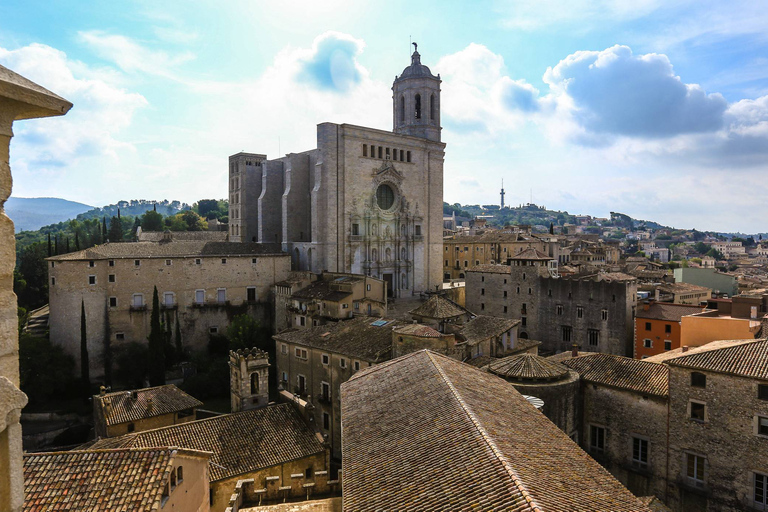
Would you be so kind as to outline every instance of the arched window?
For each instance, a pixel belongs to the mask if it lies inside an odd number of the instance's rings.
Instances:
[[[434,120],[435,118],[435,97],[433,93],[430,97],[430,103],[429,107],[430,113],[430,120]]]
[[[292,260],[292,270],[300,270],[300,252],[299,248],[295,248]]]
[[[171,489],[172,491],[176,486],[176,473],[173,471],[171,471],[171,475],[170,479]]]
[[[400,121],[401,123],[405,122],[405,101],[404,96],[401,96],[400,101]]]
[[[421,119],[421,98],[420,94],[416,94],[415,97],[415,119]]]
[[[251,375],[251,394],[258,394],[259,392],[259,375],[258,373],[254,373],[252,374]]]

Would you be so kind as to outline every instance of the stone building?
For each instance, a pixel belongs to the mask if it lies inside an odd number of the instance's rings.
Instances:
[[[649,289],[654,292],[656,301],[678,304],[700,305],[712,297],[712,291],[710,288],[682,282],[662,284],[650,287],[641,287],[641,289]]]
[[[171,384],[161,386],[125,391],[106,393],[103,386],[100,394],[93,397],[94,428],[96,436],[102,438],[118,436],[195,420],[197,408],[203,405],[203,403]]]
[[[287,278],[290,265],[289,256],[281,252],[279,246],[247,243],[192,241],[174,241],[172,233],[165,233],[165,238],[158,242],[109,243],[81,251],[48,258],[51,342],[61,346],[79,362],[80,350],[81,302],[85,307],[89,357],[92,378],[104,374],[103,355],[108,342],[112,349],[126,342],[146,342],[149,331],[154,286],[157,287],[163,323],[173,332],[178,322],[183,346],[187,350],[202,350],[206,348],[211,334],[223,334],[233,315],[248,314],[269,326],[272,314],[271,286]]]
[[[269,354],[256,348],[242,350],[230,351],[229,358],[230,378],[231,412],[238,412],[266,406],[269,402]]]
[[[431,296],[423,303],[409,312],[414,321],[428,325],[436,329],[441,332],[455,332],[475,316],[472,312],[445,297],[436,294]]]
[[[393,132],[345,124],[324,123],[317,125],[317,148],[272,159],[260,154],[242,153],[231,156],[229,162],[230,240],[280,244],[291,256],[293,269],[364,274],[383,279],[391,296],[404,297],[435,288],[441,283],[443,165],[445,144],[440,141],[440,79],[421,63],[419,52],[413,52],[411,63],[393,83]]]
[[[574,511],[637,512],[649,510],[600,465],[586,455],[579,447],[504,380],[442,355],[425,350],[403,356],[379,366],[361,371],[342,386],[344,494],[343,511],[404,510],[463,510]]]
[[[22,435],[19,421],[21,410],[27,403],[27,397],[19,388],[17,300],[13,290],[13,273],[16,261],[14,227],[4,210],[4,205],[11,193],[12,179],[9,163],[10,142],[13,135],[12,126],[14,121],[64,115],[73,106],[70,102],[0,65],[0,469],[0,511],[19,512],[22,508],[24,497],[22,463]]]
[[[511,265],[481,265],[468,270],[466,282],[466,305],[469,310],[482,314],[520,320],[520,337],[542,341],[541,351],[550,353],[569,351],[574,342],[588,351],[630,355],[633,351],[633,316],[636,303],[636,278],[622,273],[603,273],[558,277],[546,255],[530,250],[511,258]]]
[[[211,453],[174,447],[153,447],[36,453],[24,454],[24,487],[26,502],[23,510],[30,512],[61,510],[104,512],[123,510],[135,512],[150,512],[160,510],[174,510],[192,512],[206,512],[210,511],[209,484],[209,462]]]
[[[264,499],[277,501],[306,499],[311,492],[306,485],[320,479],[326,484],[328,479],[328,450],[321,437],[308,426],[293,404],[286,403],[220,416],[98,441],[91,447],[95,450],[110,448],[148,448],[156,446],[175,446],[211,453],[209,469],[210,479],[211,511],[224,512],[239,480],[253,479],[256,489],[264,489]]]

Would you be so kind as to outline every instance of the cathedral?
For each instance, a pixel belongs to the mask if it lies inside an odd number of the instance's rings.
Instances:
[[[393,132],[347,124],[322,123],[317,126],[317,148],[271,160],[262,154],[242,152],[229,157],[229,235],[231,241],[279,244],[290,255],[293,270],[348,272],[368,275],[386,280],[389,297],[403,297],[434,289],[442,283],[443,248],[442,235],[443,167],[445,144],[441,142],[440,111],[440,75],[435,76],[420,60],[420,54],[415,50],[411,57],[411,63],[393,82]]]

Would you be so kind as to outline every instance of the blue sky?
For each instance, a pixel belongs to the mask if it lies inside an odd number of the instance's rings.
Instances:
[[[750,232],[766,231],[768,144],[768,3],[749,1],[571,1],[533,0],[472,2],[252,1],[209,2],[9,1],[0,2],[0,63],[42,84],[76,104],[66,117],[16,123],[11,152],[15,196],[25,197],[54,196],[99,205],[132,198],[193,200],[226,196],[227,155],[243,150],[276,155],[315,147],[315,124],[332,120],[391,130],[391,81],[409,62],[409,37],[418,42],[422,61],[442,76],[443,140],[446,144],[444,199],[450,203],[495,204],[503,177],[509,204],[532,201],[552,208],[604,217],[612,210],[678,227]]]

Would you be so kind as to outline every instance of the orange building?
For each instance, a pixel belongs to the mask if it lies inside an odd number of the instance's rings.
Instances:
[[[649,301],[639,305],[636,311],[635,330],[634,357],[640,359],[663,353],[681,347],[681,320],[683,316],[699,313],[705,309],[701,306],[654,302]]]

